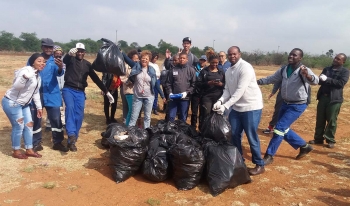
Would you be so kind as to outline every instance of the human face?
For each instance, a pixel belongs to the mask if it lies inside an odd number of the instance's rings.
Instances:
[[[332,65],[336,67],[342,66],[345,62],[344,60],[344,56],[339,54],[338,55],[337,54],[333,60],[333,61]]]
[[[298,50],[292,50],[289,54],[288,59],[288,63],[292,65],[296,65],[299,64],[302,59],[301,54],[302,53]]]
[[[149,59],[150,59],[148,55],[143,55],[141,58],[141,62],[142,68],[143,68],[147,67],[149,63]]]
[[[158,56],[155,56],[155,58],[153,58],[152,63],[156,63],[157,59],[158,61]]]
[[[54,58],[56,58],[61,59],[63,54],[62,51],[55,51],[54,54]]]
[[[42,51],[45,55],[50,56],[53,54],[53,47],[51,46],[43,46],[45,45],[41,46]]]
[[[212,59],[210,62],[210,68],[213,69],[217,69],[217,68],[219,61],[218,59]]]
[[[183,65],[187,64],[188,60],[188,59],[187,55],[183,54],[179,56],[179,62],[182,66]]]
[[[224,52],[220,52],[219,55],[220,62],[224,63],[226,60],[226,54]]]
[[[176,56],[174,56],[173,59],[173,64],[175,65],[179,63],[179,58]]]
[[[183,48],[186,52],[190,50],[191,44],[190,42],[186,41],[184,41],[182,45],[183,45]]]
[[[206,60],[202,59],[199,60],[200,65],[202,68],[206,66]]]
[[[78,49],[77,54],[76,52],[76,57],[80,60],[84,59],[85,54],[85,50],[83,49]]]
[[[229,49],[228,52],[228,56],[229,60],[232,64],[236,64],[239,60],[241,58],[241,54],[238,50],[237,48],[233,47]]]
[[[46,62],[44,58],[43,57],[39,57],[34,61],[33,66],[33,68],[36,70],[41,71],[43,70],[46,64]]]
[[[139,56],[140,55],[136,54],[132,56],[132,60],[135,62],[139,62],[140,61]]]

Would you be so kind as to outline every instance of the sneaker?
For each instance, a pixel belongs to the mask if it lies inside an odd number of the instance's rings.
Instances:
[[[269,128],[266,129],[262,131],[264,134],[268,134],[273,133],[273,130]]]
[[[328,148],[334,148],[335,143],[331,142],[330,142],[325,146]]]
[[[53,150],[58,150],[62,152],[67,152],[70,150],[61,143],[57,143],[53,145]]]
[[[33,149],[35,152],[40,151],[44,150],[43,149],[42,145],[40,144],[36,145],[33,147]]]
[[[304,145],[306,146],[300,147],[300,151],[298,155],[296,157],[297,161],[298,160],[302,158],[307,155],[307,154],[313,150],[313,147],[309,144]]]

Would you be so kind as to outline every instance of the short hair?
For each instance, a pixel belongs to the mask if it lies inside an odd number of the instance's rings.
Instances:
[[[175,56],[174,54],[172,58],[179,58],[179,54],[175,54]]]
[[[211,49],[209,49],[206,51],[206,55],[209,62],[215,59],[218,59],[219,61],[219,55],[215,53],[215,51]]]
[[[159,53],[157,52],[152,52],[152,59],[150,60],[152,60],[156,57],[160,58],[159,57]]]
[[[219,54],[222,53],[224,53],[226,56],[226,52],[222,51],[220,51]]]
[[[140,55],[141,57],[142,59],[142,57],[147,55],[149,58],[150,61],[152,57],[152,53],[148,50],[143,50]]]
[[[241,52],[241,51],[239,47],[237,46],[232,46],[227,50],[233,49],[231,48],[236,48],[240,54]]]
[[[301,53],[301,57],[303,57],[303,50],[302,50],[299,48],[295,48],[293,49],[292,50],[292,51],[295,50],[299,51]]]
[[[187,53],[183,51],[183,53],[182,51],[179,55],[179,57],[185,55],[186,57],[187,58],[188,58],[188,54]]]
[[[138,55],[138,51],[134,49],[134,50],[129,51],[127,55],[131,60],[134,55]]]
[[[346,61],[347,57],[344,53],[340,53],[337,55],[342,55],[344,58],[344,64]]]

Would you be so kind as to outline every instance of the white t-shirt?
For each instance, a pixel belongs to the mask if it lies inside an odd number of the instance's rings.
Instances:
[[[155,69],[156,73],[157,81],[160,77],[161,73],[158,65],[151,62],[149,62],[149,65],[153,67]]]

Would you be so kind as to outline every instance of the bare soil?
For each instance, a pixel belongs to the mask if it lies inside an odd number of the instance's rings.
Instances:
[[[137,175],[122,183],[116,184],[111,178],[111,173],[108,166],[109,158],[109,152],[100,146],[100,134],[106,127],[103,112],[103,99],[97,86],[89,78],[89,86],[86,91],[87,97],[85,112],[85,117],[78,143],[78,152],[62,153],[52,150],[51,132],[43,132],[44,146],[41,159],[30,158],[26,160],[19,160],[11,157],[11,145],[10,136],[11,126],[3,111],[0,111],[0,159],[1,163],[0,176],[0,206],[11,205],[33,205],[37,206],[50,205],[198,205],[235,205],[239,206],[288,205],[332,205],[336,206],[350,205],[350,131],[348,118],[350,113],[350,88],[348,83],[344,91],[345,99],[338,119],[337,142],[335,149],[329,149],[322,146],[314,146],[314,151],[301,160],[294,160],[298,152],[284,141],[280,147],[272,165],[267,166],[264,174],[252,177],[252,183],[229,189],[217,197],[212,197],[205,182],[194,189],[189,191],[178,191],[171,180],[156,184],[146,180],[141,175]],[[29,56],[0,55],[0,98],[12,83],[14,70],[24,66]],[[306,140],[311,140],[313,136],[316,112],[316,103],[315,96],[318,86],[314,86],[312,103],[300,118],[291,127]],[[265,135],[261,131],[266,128],[272,116],[275,98],[267,99],[273,86],[261,86],[264,98],[264,108],[259,130],[263,155],[272,135]],[[279,67],[255,67],[258,78],[271,74]],[[251,155],[246,138],[243,139],[244,153],[248,167],[254,166],[250,161]],[[122,122],[121,99],[118,99],[117,119]],[[162,113],[158,116],[152,115],[152,124],[164,117]],[[321,70],[313,69],[315,73],[319,74]],[[88,57],[91,62],[93,57]]]

